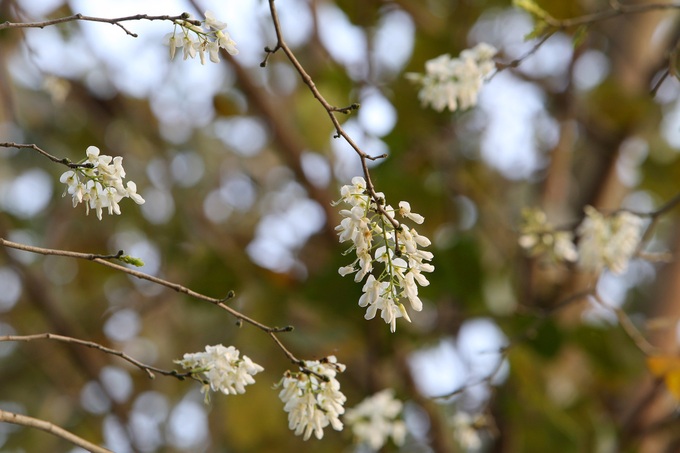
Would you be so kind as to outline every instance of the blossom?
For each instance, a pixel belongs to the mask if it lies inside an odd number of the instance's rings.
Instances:
[[[204,13],[205,19],[205,25],[208,27],[218,31],[225,29],[227,26],[227,24],[216,19],[213,13],[209,10]]]
[[[403,217],[409,218],[413,221],[418,224],[422,224],[424,222],[424,218],[422,215],[411,212],[410,202],[402,201],[399,204],[399,214]]]
[[[453,417],[452,422],[454,429],[454,436],[459,445],[466,451],[477,450],[482,446],[481,438],[475,426],[475,418],[466,412],[457,412]]]
[[[526,209],[523,213],[523,224],[521,228],[521,235],[518,241],[520,246],[527,251],[530,256],[539,256],[548,261],[557,262],[575,262],[578,258],[578,253],[574,242],[573,233],[570,231],[564,231],[556,230],[554,226],[548,222],[546,214],[538,209]]]
[[[479,92],[484,81],[488,78],[495,68],[495,64],[492,59],[497,51],[492,45],[481,43],[473,48],[462,51],[458,58],[453,58],[448,54],[442,55],[425,63],[425,74],[411,73],[407,74],[407,78],[420,85],[419,97],[424,107],[429,105],[435,110],[440,112],[447,108],[452,112],[459,109],[464,110],[476,105]]]
[[[609,216],[604,215],[591,206],[585,206],[586,216],[578,227],[579,241],[578,245],[579,257],[579,265],[585,269],[598,272],[605,268],[609,268],[615,274],[623,273],[627,268],[628,263],[636,252],[640,241],[643,222],[640,217],[627,211],[620,211]]]
[[[401,446],[404,441],[406,433],[406,426],[402,420],[397,419],[402,410],[402,402],[394,398],[394,392],[390,389],[385,389],[365,399],[353,408],[347,409],[344,419],[345,423],[351,427],[356,442],[366,444],[373,450],[378,450],[382,448],[390,436],[396,445]]]
[[[350,208],[340,210],[341,222],[335,229],[338,233],[339,241],[352,243],[346,253],[355,252],[357,258],[349,265],[340,267],[338,272],[343,276],[355,273],[354,280],[359,283],[368,276],[363,287],[364,294],[359,298],[359,306],[366,308],[365,319],[373,319],[380,311],[382,319],[390,326],[391,332],[396,332],[396,320],[401,317],[410,323],[410,316],[403,301],[408,301],[412,310],[422,311],[423,305],[418,293],[418,286],[428,286],[429,282],[422,272],[434,272],[434,266],[429,263],[433,257],[433,253],[421,249],[431,245],[430,239],[396,220],[396,215],[419,224],[424,223],[424,217],[411,211],[410,202],[400,201],[398,210],[385,203],[385,196],[380,193],[369,194],[366,182],[363,177],[357,176],[352,179],[352,184],[340,188],[341,199],[334,205],[345,203]]]
[[[204,352],[190,353],[184,354],[183,359],[174,361],[194,374],[201,375],[205,381],[201,391],[205,394],[206,404],[209,400],[209,390],[226,394],[245,394],[245,386],[255,382],[253,376],[264,370],[261,366],[253,362],[247,356],[239,357],[240,353],[234,346],[225,347],[221,344],[213,346],[207,345]]]
[[[137,185],[133,182],[128,180],[125,186],[122,182],[126,175],[123,165],[123,157],[119,156],[114,157],[101,154],[100,149],[95,146],[89,146],[86,150],[86,156],[82,165],[63,173],[59,181],[67,185],[64,195],[71,194],[74,208],[81,203],[85,203],[87,213],[89,214],[90,209],[94,210],[100,221],[105,208],[110,215],[121,215],[119,203],[123,198],[130,198],[138,204],[142,204],[146,201],[137,193]]]
[[[227,24],[218,20],[211,11],[205,11],[205,20],[201,23],[206,26],[207,30],[187,20],[179,20],[175,22],[175,28],[172,33],[168,34],[165,39],[165,43],[170,47],[170,58],[174,59],[177,48],[184,48],[184,61],[189,58],[194,59],[198,53],[201,64],[205,64],[207,52],[211,62],[217,63],[220,61],[219,56],[219,50],[222,48],[232,55],[238,54],[236,47],[236,43],[232,40],[228,32],[225,31]]]
[[[316,361],[305,361],[305,370],[298,372],[287,371],[278,385],[281,389],[278,396],[284,404],[284,411],[288,413],[289,427],[297,435],[303,435],[303,440],[308,440],[313,433],[317,439],[323,438],[323,429],[330,424],[332,428],[338,431],[342,430],[343,424],[338,417],[346,411],[343,406],[346,399],[345,395],[340,391],[340,385],[336,378],[337,373],[344,371],[345,366],[337,361],[335,355]]]

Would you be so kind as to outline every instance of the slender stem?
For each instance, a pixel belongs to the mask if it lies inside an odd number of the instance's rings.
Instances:
[[[172,282],[117,264],[108,261],[104,259],[100,255],[39,247],[22,244],[0,238],[0,245],[18,250],[39,254],[67,257],[91,261],[127,274],[140,279],[149,281],[156,284],[163,286],[196,299],[208,302],[219,307],[238,319],[254,326],[268,334],[283,351],[286,356],[290,358],[292,362],[297,365],[305,363],[298,359],[284,347],[275,334],[279,332],[287,332],[292,330],[291,326],[283,327],[270,327],[255,320],[245,315],[225,304],[225,301],[234,297],[234,292],[230,291],[226,298],[219,299],[213,298],[197,292],[179,284]]]
[[[59,437],[87,450],[94,453],[112,453],[112,451],[94,444],[52,423],[39,419],[19,414],[4,410],[0,410],[0,422],[4,422],[34,428],[39,429]]]
[[[192,375],[189,373],[180,373],[174,370],[170,371],[144,364],[126,354],[121,351],[115,350],[93,342],[51,333],[44,333],[40,334],[26,335],[21,336],[17,335],[10,335],[0,336],[0,342],[11,341],[20,342],[18,341],[26,342],[43,339],[81,345],[87,347],[99,350],[105,353],[119,357],[146,372],[150,379],[155,378],[154,372],[167,376],[171,376],[176,377],[181,380]]]
[[[568,19],[556,19],[548,16],[544,19],[549,25],[556,28],[563,29],[586,25],[615,18],[627,14],[638,14],[660,10],[673,9],[680,9],[680,2],[654,3],[634,4],[624,5],[618,2],[612,2],[611,9],[585,15]]]
[[[122,25],[121,22],[141,20],[146,20],[153,21],[157,20],[174,22],[179,21],[187,22],[197,26],[201,26],[201,21],[189,19],[189,13],[184,13],[177,16],[162,15],[160,16],[151,16],[144,14],[115,18],[106,18],[87,16],[80,14],[43,21],[37,22],[14,23],[7,21],[0,24],[0,30],[8,28],[42,28],[63,23],[75,21],[84,21],[108,23],[120,27],[127,34],[133,37],[138,37],[138,34],[132,32]]]
[[[277,39],[277,44],[273,49],[265,48],[267,54],[261,66],[265,66],[270,55],[278,51],[279,49],[283,51],[313,95],[323,107],[326,111],[336,131],[336,138],[343,138],[359,156],[362,168],[366,181],[366,185],[368,193],[375,203],[377,211],[386,218],[393,226],[396,230],[400,227],[400,223],[395,219],[388,215],[371,179],[368,167],[368,162],[387,157],[385,154],[377,156],[371,156],[362,150],[359,146],[346,132],[342,127],[335,115],[336,112],[348,113],[348,111],[359,107],[357,104],[344,108],[339,108],[331,105],[319,91],[310,75],[306,71],[284,40],[275,4],[275,0],[269,0],[270,12]],[[398,245],[395,234],[395,249],[398,250]]]
[[[656,348],[647,341],[641,333],[635,326],[627,314],[620,307],[616,307],[606,303],[595,290],[592,295],[593,299],[602,307],[611,311],[616,315],[620,325],[624,331],[641,351],[646,355],[652,355],[656,352]]]
[[[32,149],[34,150],[56,163],[61,164],[73,169],[80,168],[91,168],[94,166],[90,163],[73,163],[67,158],[59,158],[45,151],[36,145],[34,144],[21,144],[10,142],[0,142],[0,147],[8,148],[27,149]]]

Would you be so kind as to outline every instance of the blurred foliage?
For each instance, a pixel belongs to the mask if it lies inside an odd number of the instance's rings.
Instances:
[[[75,210],[58,179],[64,168],[27,149],[0,148],[0,237],[50,248],[107,254],[122,250],[147,262],[143,270],[218,299],[235,290],[230,306],[269,326],[295,326],[279,338],[297,357],[312,360],[335,354],[348,370],[339,377],[350,407],[388,386],[406,403],[405,415],[410,434],[401,450],[390,443],[383,451],[464,451],[451,420],[458,410],[483,415],[486,424],[475,427],[486,452],[674,451],[680,441],[676,402],[660,382],[665,380],[677,395],[678,270],[675,264],[639,264],[602,291],[604,299],[617,302],[668,362],[646,365],[645,356],[613,316],[588,299],[568,298],[588,287],[587,276],[567,267],[552,269],[523,257],[516,242],[521,208],[540,205],[557,224],[572,225],[581,218],[585,203],[612,211],[622,205],[648,212],[678,193],[678,81],[668,76],[654,97],[649,93],[676,51],[676,9],[592,23],[572,48],[547,46],[582,29],[559,33],[517,67],[496,75],[510,91],[523,82],[536,90],[541,109],[527,126],[550,122],[556,140],[534,136],[517,147],[536,150],[538,164],[527,174],[498,164],[505,150],[488,148],[518,139],[513,129],[491,130],[495,104],[452,114],[423,109],[405,72],[422,72],[425,62],[445,52],[454,55],[478,41],[481,23],[506,64],[532,49],[521,40],[534,27],[529,15],[500,1],[397,0],[368,2],[313,0],[294,3],[309,10],[336,7],[368,39],[359,64],[346,68],[321,37],[320,29],[334,25],[318,22],[294,51],[326,99],[340,107],[363,101],[364,88],[375,88],[397,113],[395,126],[383,137],[370,137],[358,111],[339,118],[374,155],[388,150],[388,158],[371,165],[372,180],[394,207],[403,199],[427,219],[417,232],[431,238],[436,270],[421,293],[426,308],[391,334],[381,319],[366,321],[357,302],[363,287],[336,271],[351,261],[332,230],[340,218],[330,205],[359,168],[357,158],[342,148],[325,113],[280,52],[271,56],[266,68],[244,62],[264,59],[243,53],[216,68],[178,59],[150,69],[164,82],[139,96],[120,83],[121,69],[93,51],[81,22],[53,27],[73,52],[92,62],[86,71],[66,70],[78,59],[47,69],[35,46],[44,30],[0,29],[0,142],[34,143],[54,155],[79,161],[90,144],[124,158],[125,168],[147,202],[142,208],[124,200],[121,216],[87,217],[81,205]],[[292,365],[265,333],[236,321],[212,305],[84,261],[32,255],[2,249],[0,287],[20,282],[19,300],[0,304],[0,335],[53,332],[102,343],[162,369],[173,369],[173,360],[211,344],[233,345],[265,368],[244,396],[215,396],[204,410],[198,384],[160,376],[151,381],[143,372],[98,351],[52,342],[0,343],[0,406],[53,422],[92,442],[110,441],[116,425],[126,426],[130,451],[270,451],[355,452],[350,433],[326,429],[323,441],[303,441],[291,433],[274,385]],[[413,51],[395,72],[379,66],[391,58],[374,50],[381,21],[394,11],[405,11],[414,27]],[[67,442],[36,430],[0,425],[1,451],[70,451]],[[78,12],[67,2],[37,18],[28,14],[34,1],[6,0],[0,4],[0,23],[54,18]],[[492,351],[470,353],[462,346],[465,328],[483,319],[504,335]],[[605,1],[537,1],[555,18],[568,18],[609,8]],[[52,196],[36,212],[23,210],[36,194],[14,183],[36,169],[51,181]],[[677,212],[662,216],[651,246],[656,251],[677,248]],[[109,395],[97,396],[107,365],[127,376],[110,384]],[[467,342],[493,345],[488,328]],[[458,362],[439,350],[444,343],[457,346]],[[263,13],[257,22],[271,40],[271,20]],[[643,62],[631,41],[650,42]],[[500,373],[474,363],[504,360]],[[219,86],[183,85],[182,80],[218,81]],[[600,70],[604,75],[591,86],[579,85],[576,74],[593,81]],[[419,369],[417,354],[427,354],[431,370]],[[299,172],[301,155],[317,163]],[[284,251],[283,265],[276,265],[277,243]],[[211,71],[212,78],[190,79],[198,71]],[[601,63],[588,65],[581,59],[589,53]],[[651,320],[666,320],[662,328],[647,328]],[[201,8],[223,8],[206,0]],[[554,58],[571,53],[562,66]],[[541,61],[560,71],[541,70]],[[134,40],[120,31],[118,41]],[[161,403],[146,406],[144,396]],[[498,141],[484,144],[492,132]]]

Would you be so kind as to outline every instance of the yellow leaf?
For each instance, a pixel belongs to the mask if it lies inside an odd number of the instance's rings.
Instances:
[[[665,384],[669,391],[676,399],[680,400],[680,356],[652,356],[647,358],[647,365],[651,373],[658,378],[663,378]]]

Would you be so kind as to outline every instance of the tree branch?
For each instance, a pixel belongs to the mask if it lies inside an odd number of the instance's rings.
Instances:
[[[235,293],[231,290],[224,299],[216,299],[194,291],[182,285],[172,282],[110,262],[100,257],[101,255],[38,247],[13,242],[0,237],[0,245],[10,248],[37,254],[59,256],[92,261],[104,266],[114,269],[140,279],[149,281],[168,288],[196,299],[208,302],[219,307],[238,319],[254,326],[268,334],[294,364],[304,367],[304,361],[298,359],[287,349],[283,345],[275,333],[292,331],[292,327],[271,327],[261,323],[245,315],[225,304],[227,300],[235,297]]]
[[[0,147],[8,148],[27,149],[32,149],[34,150],[56,163],[61,164],[73,169],[78,168],[93,168],[93,164],[89,163],[73,163],[67,158],[59,158],[54,156],[40,148],[34,144],[21,144],[10,142],[0,142]]]
[[[376,211],[388,220],[396,230],[400,228],[400,223],[386,212],[383,199],[379,197],[370,176],[368,165],[369,160],[373,161],[387,157],[386,155],[372,156],[363,151],[341,126],[335,114],[337,112],[345,113],[358,108],[358,104],[353,104],[348,107],[339,108],[331,105],[320,92],[311,77],[302,66],[284,40],[274,0],[269,0],[270,12],[277,39],[277,44],[273,49],[265,47],[266,55],[260,66],[265,67],[270,56],[278,50],[282,50],[311,92],[326,111],[336,131],[335,138],[343,138],[359,156],[366,183],[368,193],[376,206]],[[398,239],[395,233],[395,250],[398,250]]]
[[[193,373],[180,373],[175,370],[169,371],[154,367],[140,362],[121,351],[111,349],[97,343],[66,336],[49,333],[43,333],[41,334],[25,335],[21,336],[17,335],[10,335],[0,336],[0,342],[9,341],[13,341],[17,342],[21,341],[26,342],[44,339],[57,341],[72,344],[76,344],[98,350],[111,355],[117,356],[146,372],[150,380],[155,378],[154,372],[167,376],[175,377],[181,380],[187,377],[191,377]]]
[[[63,23],[75,21],[85,21],[107,23],[118,26],[127,34],[133,37],[138,37],[138,34],[132,32],[120,23],[126,21],[145,20],[154,21],[158,20],[165,21],[170,21],[174,23],[178,21],[187,22],[193,25],[200,26],[202,21],[195,20],[191,20],[189,13],[184,13],[177,16],[162,15],[160,16],[151,16],[144,14],[115,18],[104,18],[88,16],[81,14],[75,14],[70,16],[38,22],[13,23],[8,21],[0,24],[0,30],[11,28],[42,28]]]
[[[54,435],[94,453],[112,453],[112,451],[94,444],[52,423],[39,419],[3,410],[0,409],[0,422],[4,422],[39,429]]]

